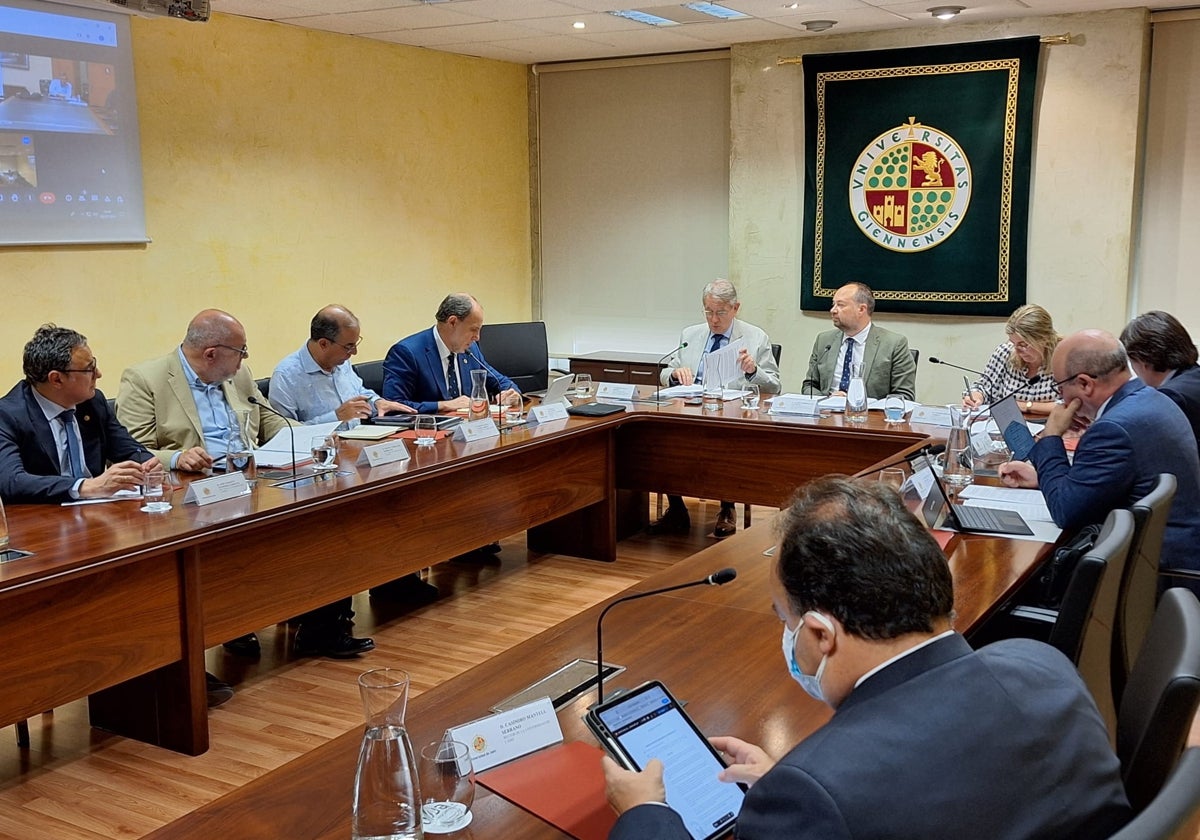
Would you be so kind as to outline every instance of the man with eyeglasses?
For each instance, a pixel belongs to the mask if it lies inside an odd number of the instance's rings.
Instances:
[[[95,383],[103,376],[83,334],[48,323],[39,328],[23,350],[24,379],[0,400],[0,496],[7,503],[59,503],[75,500],[110,497],[123,490],[133,490],[142,484],[145,473],[161,468],[160,462],[119,423]]]
[[[398,413],[413,413],[414,409],[404,404],[384,399],[371,389],[366,388],[351,364],[351,357],[357,354],[361,338],[359,321],[353,313],[339,305],[329,305],[320,310],[310,322],[310,338],[303,346],[280,362],[272,375],[269,388],[270,402],[281,414],[306,424],[366,419],[377,414]]]
[[[1027,462],[1017,461],[1001,465],[998,472],[1007,486],[1040,488],[1055,523],[1068,532],[1103,520],[1112,509],[1127,507],[1150,492],[1161,473],[1175,474],[1178,484],[1166,526],[1161,557],[1161,566],[1200,569],[1194,546],[1200,545],[1200,458],[1187,417],[1170,398],[1131,376],[1125,349],[1115,337],[1101,330],[1085,330],[1064,338],[1054,352],[1050,366],[1064,402],[1053,408]],[[1062,436],[1067,430],[1085,425],[1087,430],[1079,440],[1072,462],[1068,459]]]
[[[706,355],[736,341],[743,340],[746,344],[738,353],[739,380],[758,385],[762,394],[778,394],[781,390],[779,370],[767,335],[762,329],[736,318],[741,306],[736,289],[727,279],[718,279],[704,286],[701,299],[706,322],[683,329],[679,344],[683,347],[670,357],[676,363],[663,369],[660,380],[663,385],[691,385],[696,382],[703,382]],[[651,528],[651,533],[686,533],[690,528],[690,516],[681,496],[670,495],[668,510]],[[713,533],[720,538],[736,533],[736,520],[733,501],[722,501]],[[732,388],[738,387],[735,382],[721,385]]]

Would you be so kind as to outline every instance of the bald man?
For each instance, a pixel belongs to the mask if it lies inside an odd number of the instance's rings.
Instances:
[[[1104,520],[1111,509],[1127,507],[1150,492],[1161,473],[1173,473],[1179,485],[1168,517],[1160,564],[1164,568],[1200,569],[1200,559],[1193,550],[1200,542],[1200,458],[1187,417],[1170,398],[1131,376],[1124,347],[1110,334],[1097,330],[1086,330],[1067,337],[1056,348],[1051,361],[1052,374],[1059,385],[1063,403],[1053,408],[1027,462],[1016,461],[1001,465],[999,471],[1006,485],[1040,489],[1057,526],[1069,531]],[[1078,442],[1073,461],[1068,460],[1061,436],[1071,427],[1088,429]]]

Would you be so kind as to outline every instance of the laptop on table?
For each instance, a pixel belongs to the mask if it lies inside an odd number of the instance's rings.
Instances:
[[[937,527],[940,514],[944,508],[947,515],[942,525],[964,533],[978,533],[1032,536],[1033,531],[1018,512],[971,505],[953,505],[941,478],[930,465],[930,471],[934,480],[934,486],[927,495],[922,507],[922,513],[929,528]]]

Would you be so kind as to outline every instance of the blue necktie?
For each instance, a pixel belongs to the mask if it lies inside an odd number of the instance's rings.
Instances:
[[[853,354],[855,343],[853,338],[847,338],[845,342],[845,356],[838,390],[842,392],[846,392],[849,386],[851,375],[851,369],[853,361]]]
[[[695,380],[702,383],[705,366],[705,358],[708,354],[720,349],[724,344],[726,340],[726,336],[720,334],[716,334],[711,337],[710,342],[703,356],[702,356],[696,372]]]
[[[58,415],[58,419],[63,423],[67,439],[66,443],[67,455],[71,477],[78,479],[86,477],[86,474],[81,463],[79,454],[75,445],[76,434],[75,429],[75,409],[68,409],[63,411]]]
[[[455,359],[455,354],[451,353],[448,357],[446,372],[449,395],[450,399],[455,399],[460,396],[460,391],[456,372]]]

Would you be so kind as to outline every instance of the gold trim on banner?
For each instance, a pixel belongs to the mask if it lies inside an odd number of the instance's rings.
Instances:
[[[1039,41],[1042,45],[1050,46],[1065,45],[1069,45],[1073,44],[1073,36],[1070,32],[1057,35],[1040,36]],[[803,62],[803,56],[789,56],[776,59],[776,66],[798,65]]]
[[[831,298],[837,289],[824,287],[822,282],[826,131],[825,98],[827,83],[843,81],[1003,70],[1008,72],[1004,130],[998,289],[990,292],[952,293],[937,291],[922,292],[873,290],[879,300],[978,303],[1008,302],[1009,298],[1009,269],[1011,212],[1015,158],[1017,97],[1020,60],[1015,58],[938,65],[925,65],[818,73],[816,83],[817,131],[816,212],[814,222],[814,239],[813,296]]]

